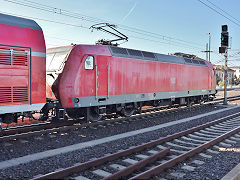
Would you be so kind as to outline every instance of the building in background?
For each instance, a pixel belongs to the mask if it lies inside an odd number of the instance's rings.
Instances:
[[[234,66],[229,68],[233,69],[235,71],[234,74],[234,83],[235,85],[239,85],[240,83],[240,66]]]
[[[227,85],[236,85],[240,84],[240,66],[235,66],[237,67],[228,67],[227,73],[228,73],[227,81]],[[222,86],[224,85],[224,66],[218,65],[214,65],[214,69],[216,74],[216,77],[217,85]],[[197,56],[192,54],[188,54],[179,52],[172,54],[169,55],[175,56],[179,56],[185,58],[189,58],[194,59],[203,60],[205,59],[200,58]],[[236,78],[235,76],[236,74]]]
[[[235,74],[236,78],[240,78],[240,66],[232,66],[234,67],[229,67],[234,70],[235,70],[234,76]]]
[[[223,82],[224,80],[224,66],[216,65],[214,65],[214,68],[216,75],[217,84],[219,84],[219,82]],[[235,70],[231,69],[233,68],[228,68],[227,70],[228,74],[227,81],[228,85],[234,85],[234,76]]]

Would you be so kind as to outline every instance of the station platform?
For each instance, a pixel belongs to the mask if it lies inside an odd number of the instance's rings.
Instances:
[[[240,180],[240,162],[238,165],[234,167],[231,171],[224,176],[221,180]]]

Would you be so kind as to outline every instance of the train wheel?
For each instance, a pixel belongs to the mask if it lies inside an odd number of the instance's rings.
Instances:
[[[73,119],[75,120],[80,119],[84,117],[84,111],[81,109],[77,108],[73,108],[71,109],[67,109],[66,111],[68,116]]]
[[[192,107],[194,103],[193,101],[189,101],[187,105],[188,107]]]
[[[98,107],[89,107],[88,109],[87,107],[87,111],[86,115],[87,121],[98,121],[102,119],[103,115],[99,114],[99,110]]]
[[[2,117],[2,122],[8,124],[10,124],[14,122],[17,123],[17,118],[18,118],[16,114],[4,114]]]
[[[40,121],[44,121],[48,120],[49,117],[44,114],[40,115],[40,116],[38,120]]]
[[[141,114],[142,112],[142,103],[138,103],[136,111],[136,113]]]
[[[142,112],[142,107],[138,107],[136,111],[136,113],[141,114]]]
[[[120,114],[126,117],[131,117],[129,116],[133,115],[136,110],[137,109],[133,106],[135,105],[129,105],[127,106],[126,106],[121,110]]]
[[[35,113],[31,113],[25,114],[25,117],[29,117],[35,120],[41,121],[45,121],[49,118],[48,117],[45,113],[39,112],[33,112]]]

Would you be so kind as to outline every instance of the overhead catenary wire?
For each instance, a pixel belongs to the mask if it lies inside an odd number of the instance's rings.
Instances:
[[[67,23],[62,22],[58,21],[51,20],[42,18],[35,17],[22,15],[10,13],[7,14],[11,15],[18,16],[20,17],[34,19],[38,20],[43,21],[54,23],[70,26],[80,28],[88,29],[90,28],[82,25],[79,25]],[[200,48],[196,47],[186,44],[182,44],[178,42],[172,41],[168,41],[166,42],[162,41],[154,40],[147,38],[135,36],[130,35],[129,37],[136,39],[140,39],[146,41],[154,42],[155,43],[166,44],[175,46],[179,46],[179,45],[189,48],[198,49]],[[62,39],[65,40],[73,42],[72,40],[66,39]],[[63,38],[59,38],[55,37],[55,39],[61,39]],[[7,12],[0,11],[1,13],[5,13]],[[52,38],[54,37],[46,36]],[[76,40],[74,41],[74,42],[76,42]]]
[[[236,18],[234,17],[230,14],[215,4],[208,0],[207,1],[214,6],[219,9],[230,17],[234,19],[240,23],[240,21]]]
[[[144,30],[131,27],[120,24],[117,24],[119,29],[120,29],[141,35],[141,37],[130,35],[128,36],[135,39],[140,39],[146,41],[162,44],[164,44],[181,47],[185,47],[193,49],[203,49],[202,46],[200,47],[200,44],[194,42],[190,42],[176,38],[163,35],[152,32],[149,32]],[[3,0],[5,1],[32,8],[37,9],[51,13],[62,15],[67,17],[76,18],[80,20],[87,21],[92,23],[96,23],[104,21],[106,21],[102,19],[84,15],[66,10],[46,5],[30,1],[31,0],[14,0],[16,1],[10,0]],[[59,21],[55,21],[47,19],[44,19],[36,17],[29,17],[36,19],[64,25],[82,28],[88,29],[88,27],[80,25],[74,24],[66,23],[61,20],[61,22]],[[72,40],[64,39],[67,41],[71,41],[72,43]],[[53,37],[49,37],[53,39],[54,39]],[[56,39],[61,39],[59,38],[55,38]],[[195,45],[199,45],[199,46],[195,46]]]
[[[8,14],[11,15],[20,17],[25,18],[34,19],[43,21],[55,23],[65,25],[76,27],[87,29],[88,29],[90,28],[82,25],[79,25],[67,23],[61,22],[63,21],[59,22],[61,21],[57,21],[41,18],[36,17],[21,15],[17,14],[9,13],[2,11],[0,11],[2,13]]]
[[[175,44],[175,42],[170,42],[172,41],[167,42],[154,40],[146,38],[135,36],[129,36],[136,39],[146,40],[147,41],[158,43],[164,44],[168,45],[179,46],[179,43]],[[198,49],[199,49],[199,48],[188,45],[182,45],[189,48]],[[201,52],[200,50],[199,52]]]
[[[239,27],[240,27],[240,23],[239,25],[240,21],[236,18],[234,17],[229,13],[218,6],[209,0],[205,0],[211,5],[209,5],[201,0],[197,0],[201,3],[215,12],[227,19]],[[229,57],[233,57],[239,54],[238,53],[238,52],[235,53],[236,54],[229,55]],[[223,62],[226,60],[222,59],[219,61],[215,63],[218,63]],[[237,61],[240,59],[234,59],[236,60],[229,59],[229,61]],[[229,49],[229,51],[237,51],[239,50],[233,50]],[[220,10],[221,12],[218,11]],[[219,55],[218,52],[217,54]],[[218,9],[215,9],[216,8]],[[240,50],[239,52],[240,53]]]
[[[54,13],[78,19],[95,23],[99,23],[101,21],[107,21],[102,19],[84,15],[78,13],[74,13],[70,11],[65,10],[58,8],[45,5],[27,0],[22,1],[20,0],[3,0],[5,1],[28,7],[37,9],[45,11],[52,13]],[[116,24],[120,27],[118,28],[124,29],[131,32],[141,34],[147,36],[156,38],[160,39],[164,41],[169,41],[181,44],[181,45],[185,43],[186,44],[193,46],[194,42],[190,42],[176,38],[162,35],[155,33],[150,32],[143,30],[119,24]],[[198,45],[200,46],[195,48],[202,48],[202,46]]]
[[[220,15],[224,17],[239,27],[240,27],[240,24],[236,22],[222,13],[217,10],[204,2],[201,0],[196,0],[198,1],[207,7],[214,11]]]

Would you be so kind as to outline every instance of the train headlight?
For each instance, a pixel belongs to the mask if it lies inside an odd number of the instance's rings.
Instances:
[[[74,101],[75,103],[79,103],[80,99],[79,101],[79,98],[75,98]]]

